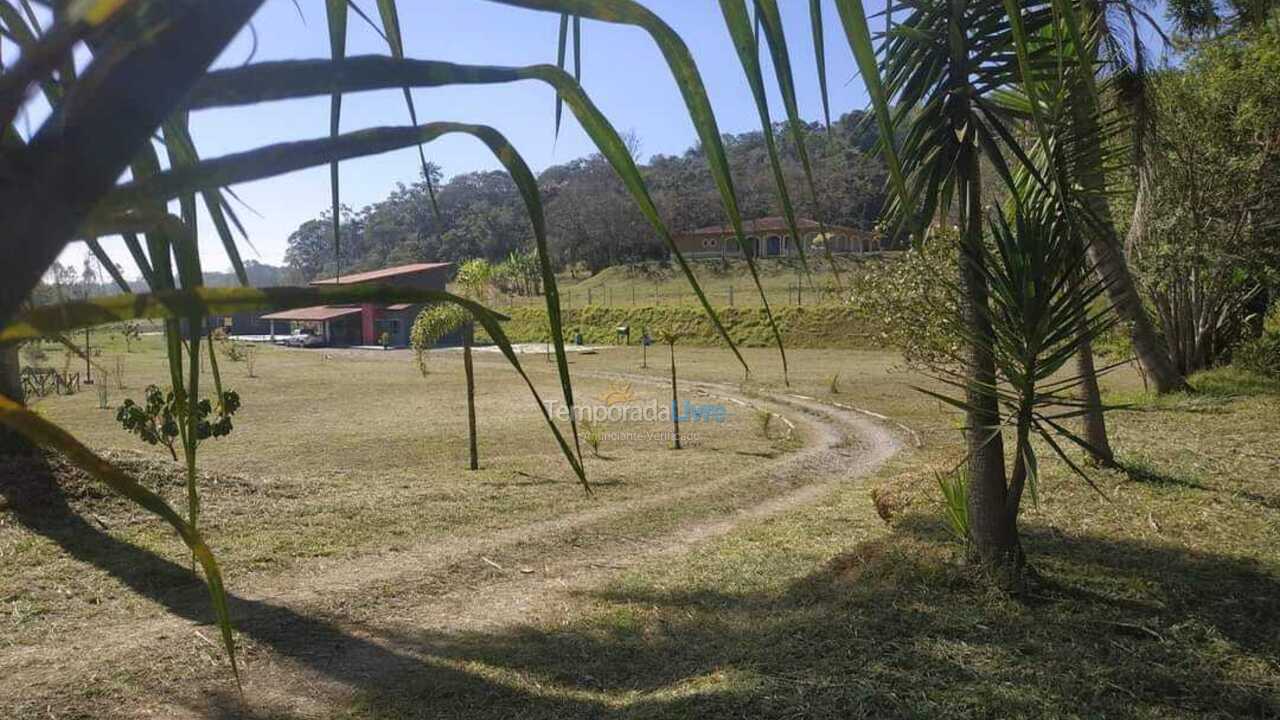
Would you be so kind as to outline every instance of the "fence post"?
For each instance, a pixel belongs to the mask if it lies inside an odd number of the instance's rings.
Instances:
[[[593,302],[593,289],[588,287],[587,304],[589,307]]]
[[[734,289],[731,284],[728,289],[728,303],[730,307],[734,306]]]
[[[631,305],[635,307],[636,301],[636,289],[633,284],[631,287]]]

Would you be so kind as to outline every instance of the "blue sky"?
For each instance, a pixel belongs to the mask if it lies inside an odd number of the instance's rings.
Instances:
[[[649,36],[639,29],[583,20],[583,86],[620,132],[633,131],[641,138],[643,158],[658,153],[680,153],[694,143],[695,132],[667,67]],[[515,65],[555,62],[559,16],[477,0],[401,0],[401,24],[409,56],[478,64]],[[419,120],[452,120],[490,124],[508,136],[535,171],[594,152],[593,146],[567,111],[558,141],[554,141],[554,93],[537,82],[498,86],[415,90]],[[696,58],[723,133],[759,129],[758,116],[715,0],[643,0],[684,38]],[[193,135],[205,158],[276,142],[324,136],[329,132],[327,97],[195,113],[191,119]],[[282,262],[288,236],[298,225],[329,207],[328,168],[317,168],[233,188],[258,213],[240,211],[255,249],[243,248],[245,258],[275,264]],[[305,24],[290,0],[268,0],[253,22],[259,44],[254,60],[327,57],[329,49],[322,1],[301,0]],[[356,209],[385,197],[398,182],[414,182],[420,169],[415,149],[409,149],[341,164],[343,202]],[[799,102],[803,116],[815,120],[822,116],[806,1],[781,0],[783,19],[796,68]],[[826,39],[833,117],[867,103],[861,81],[853,81],[854,65],[833,6],[826,15]],[[342,131],[374,126],[408,124],[408,114],[400,90],[347,95],[343,105]],[[442,166],[445,176],[500,167],[478,140],[449,136],[426,146],[428,158]],[[384,40],[353,13],[349,25],[348,54],[386,53]],[[207,269],[225,269],[229,265],[211,226],[201,221],[202,254]],[[220,67],[245,62],[253,44],[246,30],[217,63]],[[133,275],[135,270],[121,244],[106,239],[107,251]],[[83,258],[83,246],[72,246],[63,261]],[[776,91],[771,102],[775,120],[784,117]],[[364,0],[360,4],[377,21],[374,3]]]
[[[668,69],[650,37],[640,29],[583,20],[583,86],[619,131],[637,133],[643,157],[681,152],[693,144],[696,135]],[[401,24],[409,56],[475,64],[522,65],[555,61],[559,16],[514,8],[485,0],[400,0]],[[526,82],[500,86],[414,90],[420,120],[450,120],[490,124],[506,135],[536,171],[595,151],[590,142],[567,111],[558,142],[553,140],[554,94],[541,83]],[[715,109],[722,134],[760,129],[758,117],[716,0],[640,0],[675,29],[692,50]],[[199,151],[207,158],[277,142],[325,136],[329,132],[327,97],[197,112],[190,119]],[[233,188],[252,209],[240,212],[253,246],[241,249],[245,259],[281,264],[290,232],[329,206],[328,168],[316,168]],[[253,21],[258,43],[254,60],[329,57],[323,0],[299,0],[305,19],[300,18],[292,0],[268,0]],[[415,149],[409,149],[341,164],[343,202],[355,210],[384,197],[400,182],[414,182],[420,170]],[[822,114],[806,0],[780,0],[803,117],[816,121]],[[834,7],[828,3],[825,16],[827,65],[833,118],[867,103]],[[343,103],[342,131],[408,123],[407,111],[399,89],[348,95]],[[499,168],[486,149],[475,139],[450,136],[426,146],[428,158],[442,167],[446,175]],[[385,42],[364,21],[351,14],[348,54],[386,53]],[[201,218],[202,255],[207,269],[225,269],[230,266],[207,219]],[[246,29],[215,65],[236,66],[249,59],[254,36]],[[121,244],[108,238],[103,244],[132,277],[137,274]],[[766,55],[765,70],[774,120],[784,118]],[[63,261],[79,263],[86,251],[77,243],[64,252]],[[377,21],[372,0],[356,0]],[[881,2],[872,2],[869,14],[882,8]],[[42,114],[32,110],[32,123]]]

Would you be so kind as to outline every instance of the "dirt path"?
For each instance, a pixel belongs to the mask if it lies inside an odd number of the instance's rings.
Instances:
[[[244,643],[245,698],[252,709],[288,716],[316,716],[354,692],[440,660],[433,653],[443,638],[516,626],[573,604],[576,593],[600,584],[624,568],[677,555],[745,523],[754,522],[817,501],[836,486],[870,474],[900,448],[900,436],[862,411],[835,407],[793,394],[745,398],[735,386],[682,381],[682,390],[746,406],[763,407],[786,418],[807,441],[800,450],[686,488],[632,502],[607,505],[490,534],[416,546],[310,572],[304,570],[266,579],[253,588],[239,588],[231,607]],[[213,684],[225,688],[225,669],[217,667],[215,648],[173,642],[175,638],[216,638],[211,628],[200,626],[203,610],[171,611],[143,621],[97,625],[55,647],[9,648],[0,653],[0,673],[11,687],[29,690],[23,701],[34,711],[67,686],[94,681],[105,667],[138,665],[138,658],[154,658],[160,667],[172,664],[190,674],[193,654],[204,662],[193,683],[155,683],[161,695],[177,694],[182,705],[112,710],[115,715],[205,716],[211,713],[210,698],[181,688]],[[652,377],[579,371],[585,376],[664,386]],[[709,504],[705,513],[671,519],[672,509],[695,502]],[[759,497],[736,498],[736,487],[762,483],[771,490]],[[197,595],[190,604],[197,609],[202,601]]]

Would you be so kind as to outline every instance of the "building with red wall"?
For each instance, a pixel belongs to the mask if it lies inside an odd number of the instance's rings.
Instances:
[[[276,323],[281,323],[281,334],[287,334],[286,328],[296,325],[310,326],[332,346],[381,345],[380,339],[385,332],[392,346],[408,346],[411,327],[424,305],[419,303],[400,303],[388,304],[366,303],[357,305],[332,305],[308,307],[265,314],[260,318],[273,326],[272,335]],[[313,281],[309,285],[320,287],[340,285],[383,284],[418,289],[445,290],[450,263],[417,263]]]

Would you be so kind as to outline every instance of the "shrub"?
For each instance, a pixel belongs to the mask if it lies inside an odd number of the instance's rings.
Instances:
[[[962,463],[957,469],[947,474],[937,472],[936,477],[941,493],[944,517],[947,527],[958,540],[967,545],[970,537],[970,530],[967,499],[968,477],[968,463]]]
[[[584,439],[590,448],[594,456],[599,458],[600,454],[599,450],[603,440],[603,431],[599,424],[591,421],[590,419],[584,418],[581,424]]]
[[[141,325],[136,322],[125,322],[120,329],[120,334],[126,345],[126,352],[132,352],[132,347],[133,343],[141,339]]]
[[[116,419],[125,429],[150,445],[162,445],[168,449],[173,459],[177,460],[176,448],[180,435],[179,423],[182,419],[185,400],[179,397],[171,390],[164,392],[154,385],[149,385],[144,392],[144,404],[140,405],[131,399],[126,399],[117,412]],[[228,435],[233,429],[231,418],[240,406],[239,395],[233,391],[223,391],[216,410],[208,399],[201,400],[197,406],[196,442],[212,437],[222,437]]]
[[[1275,378],[1280,378],[1280,330],[1273,330],[1265,333],[1261,336],[1243,343],[1237,347],[1234,353],[1233,363],[1236,367],[1265,376]]]
[[[250,378],[256,377],[255,372],[257,354],[260,347],[252,343],[234,340],[230,339],[223,330],[219,329],[212,334],[212,339],[218,342],[222,354],[229,362],[245,364],[247,373]]]
[[[773,414],[766,409],[759,408],[755,410],[755,417],[759,426],[760,432],[767,440],[770,436],[770,430]]]

